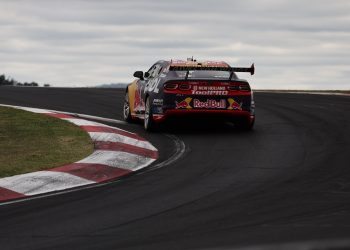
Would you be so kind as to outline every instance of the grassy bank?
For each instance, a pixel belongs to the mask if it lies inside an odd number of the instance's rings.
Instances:
[[[93,144],[88,134],[78,127],[63,120],[29,112],[5,107],[0,107],[0,177],[3,177],[46,169],[78,161],[92,153],[93,149]]]

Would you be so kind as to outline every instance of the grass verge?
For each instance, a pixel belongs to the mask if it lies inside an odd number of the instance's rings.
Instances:
[[[41,170],[47,169],[75,162],[84,158],[93,152],[93,144],[88,134],[77,126],[63,120],[43,115],[6,107],[0,107],[0,177],[4,177]]]

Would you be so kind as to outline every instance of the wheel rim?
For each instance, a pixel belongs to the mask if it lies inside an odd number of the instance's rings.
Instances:
[[[150,99],[147,99],[145,107],[144,123],[144,125],[147,130],[148,126],[149,120],[149,116],[150,110],[149,112],[150,107],[149,102],[148,100]]]
[[[127,92],[125,96],[124,107],[124,118],[127,119],[129,115],[130,109],[128,97],[128,93]]]

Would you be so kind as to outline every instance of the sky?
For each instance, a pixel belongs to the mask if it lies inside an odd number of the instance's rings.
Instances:
[[[137,70],[147,70],[156,60],[185,59],[192,56],[198,60],[212,60],[225,61],[232,66],[250,66],[254,61],[257,73],[253,76],[239,72],[239,77],[247,79],[254,89],[350,89],[350,0],[212,0],[148,0],[0,0],[0,73],[22,82],[35,81],[42,84],[47,83],[59,87],[84,87],[107,83],[128,83],[133,81],[133,72]]]

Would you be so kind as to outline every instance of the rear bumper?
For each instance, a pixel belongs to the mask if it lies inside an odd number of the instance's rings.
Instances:
[[[199,116],[217,117],[230,119],[231,118],[239,118],[248,119],[252,122],[254,120],[255,116],[248,111],[234,110],[207,110],[187,109],[171,109],[164,112],[166,113],[163,114],[154,114],[152,119],[156,122],[162,122],[166,120],[171,117],[195,117],[201,115]]]

